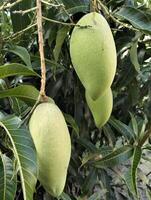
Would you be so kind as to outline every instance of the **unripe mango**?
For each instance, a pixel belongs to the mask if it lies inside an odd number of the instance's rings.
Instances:
[[[85,93],[87,103],[92,113],[95,123],[95,125],[99,128],[101,128],[108,120],[111,114],[113,105],[113,98],[111,89],[109,88],[105,93],[96,100],[94,101],[90,96],[87,91],[86,94]]]
[[[69,132],[65,121],[62,113],[56,105],[52,103],[43,103],[38,105],[34,111],[32,115],[29,123],[29,127],[37,152],[38,161],[39,165],[39,180],[47,192],[51,194],[52,196],[57,197],[62,193],[66,182],[67,170],[69,163],[71,152],[71,144]]]
[[[76,26],[73,30],[70,41],[70,53],[73,66],[80,80],[89,94],[94,101],[106,91],[111,85],[115,75],[117,58],[116,57],[116,50],[114,41],[111,30],[106,20],[102,15],[95,12],[87,14],[81,18],[77,24],[82,27]]]

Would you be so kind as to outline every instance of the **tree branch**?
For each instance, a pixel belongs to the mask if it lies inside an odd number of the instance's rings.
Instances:
[[[46,100],[47,99],[46,96],[45,92],[46,80],[46,67],[45,63],[44,50],[44,44],[43,35],[42,20],[42,15],[41,0],[37,0],[37,19],[38,35],[39,45],[39,49],[41,64],[41,81],[40,96],[40,100],[42,97],[42,100]]]
[[[6,9],[10,9],[11,8],[22,1],[23,0],[18,0],[12,3],[5,3],[0,7],[0,11]]]
[[[63,25],[68,26],[76,26],[80,28],[87,28],[92,27],[90,25],[82,26],[79,25],[74,23],[68,23],[55,20],[47,18],[48,17],[42,17],[43,19],[49,21],[49,22]]]
[[[109,11],[107,7],[99,0],[97,0],[98,2],[98,3],[104,12],[105,13],[116,23],[117,23],[131,30],[136,31],[141,31],[133,27],[132,26],[120,21],[113,16]]]

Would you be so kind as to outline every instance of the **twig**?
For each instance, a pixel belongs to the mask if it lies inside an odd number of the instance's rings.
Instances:
[[[113,16],[108,10],[106,6],[99,0],[97,0],[99,4],[104,11],[114,22],[119,24],[131,30],[136,31],[141,31],[125,23],[120,21]]]
[[[11,8],[22,1],[23,0],[18,0],[12,3],[5,3],[0,7],[0,11],[6,9],[10,9]]]
[[[41,64],[41,83],[40,94],[40,98],[42,98],[42,100],[46,100],[47,98],[45,93],[46,79],[46,67],[45,63],[44,50],[44,46],[43,48],[44,44],[43,35],[42,20],[42,15],[41,0],[37,0],[37,21],[38,33],[39,45],[39,49]]]
[[[50,3],[44,0],[41,0],[41,2],[49,6],[58,8],[59,7],[63,7],[65,5],[61,4],[58,4],[58,5]]]
[[[62,7],[63,10],[69,18],[71,23],[74,23],[70,15],[66,9],[64,3]],[[58,0],[55,0],[55,1],[59,6],[59,4]]]
[[[14,14],[19,14],[23,15],[32,11],[36,10],[37,8],[38,7],[34,7],[26,10],[23,10],[13,11]]]
[[[17,37],[22,34],[26,31],[27,31],[33,27],[37,25],[37,23],[36,23],[29,25],[29,26],[22,30],[8,37],[4,38],[4,40],[6,40],[13,39],[13,40]]]
[[[88,28],[92,26],[89,25],[83,26],[76,24],[72,23],[68,23],[55,20],[44,17],[42,17],[43,19],[48,21],[52,23],[61,24],[67,26],[76,26],[80,28]]]

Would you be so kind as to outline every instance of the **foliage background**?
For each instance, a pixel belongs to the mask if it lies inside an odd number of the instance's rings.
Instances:
[[[82,16],[94,9],[92,3],[87,0],[56,0],[52,1],[43,1],[43,23],[44,45],[47,71],[47,77],[46,92],[48,96],[52,98],[62,111],[68,124],[71,135],[72,145],[72,157],[70,163],[66,186],[64,192],[60,198],[64,200],[96,200],[103,199],[110,200],[118,199],[122,200],[129,199],[151,199],[151,191],[150,152],[151,148],[149,136],[151,127],[151,88],[151,4],[150,0],[117,0],[97,1],[96,10],[105,16],[111,28],[116,42],[118,64],[115,78],[112,87],[114,98],[114,106],[112,115],[109,121],[103,128],[99,130],[95,127],[93,119],[85,100],[84,89],[79,80],[73,68],[70,57],[69,50],[69,45],[70,37],[73,27],[72,23],[76,23]],[[35,102],[38,96],[40,87],[40,63],[36,22],[35,1],[27,0],[17,1],[1,0],[0,5],[0,108],[0,124],[2,128],[0,130],[0,145],[1,157],[0,166],[1,170],[0,175],[0,199],[4,198],[3,193],[7,199],[22,199],[33,200],[32,195],[34,192],[34,199],[39,200],[50,200],[54,198],[47,194],[38,181],[35,191],[34,188],[36,181],[36,155],[30,135],[28,131],[28,114]],[[34,150],[33,153],[29,152],[28,145]],[[34,166],[29,160],[29,154],[34,162]],[[13,181],[8,182],[13,175]],[[30,186],[25,183],[30,182]],[[30,172],[33,175],[31,179]]]

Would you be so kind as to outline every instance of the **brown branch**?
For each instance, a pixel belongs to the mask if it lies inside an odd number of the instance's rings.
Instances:
[[[24,29],[23,29],[20,31],[16,32],[16,33],[11,35],[11,36],[4,38],[4,40],[10,40],[11,39],[12,40],[17,39],[15,38],[19,36],[33,27],[37,25],[37,23],[33,23],[35,24],[32,24],[28,26]]]
[[[45,92],[46,80],[46,67],[45,63],[44,50],[44,44],[43,35],[42,20],[42,15],[41,0],[37,0],[37,21],[38,33],[39,45],[39,49],[41,64],[41,82],[40,95],[39,99],[45,100],[47,99],[46,96]]]
[[[5,3],[0,7],[0,11],[6,9],[10,9],[11,8],[22,1],[23,0],[18,0],[12,3]]]
[[[61,24],[61,25],[70,26],[76,26],[80,28],[89,28],[92,26],[88,25],[83,26],[76,24],[72,23],[68,23],[55,20],[47,18],[48,17],[42,17],[43,19],[52,23]]]

